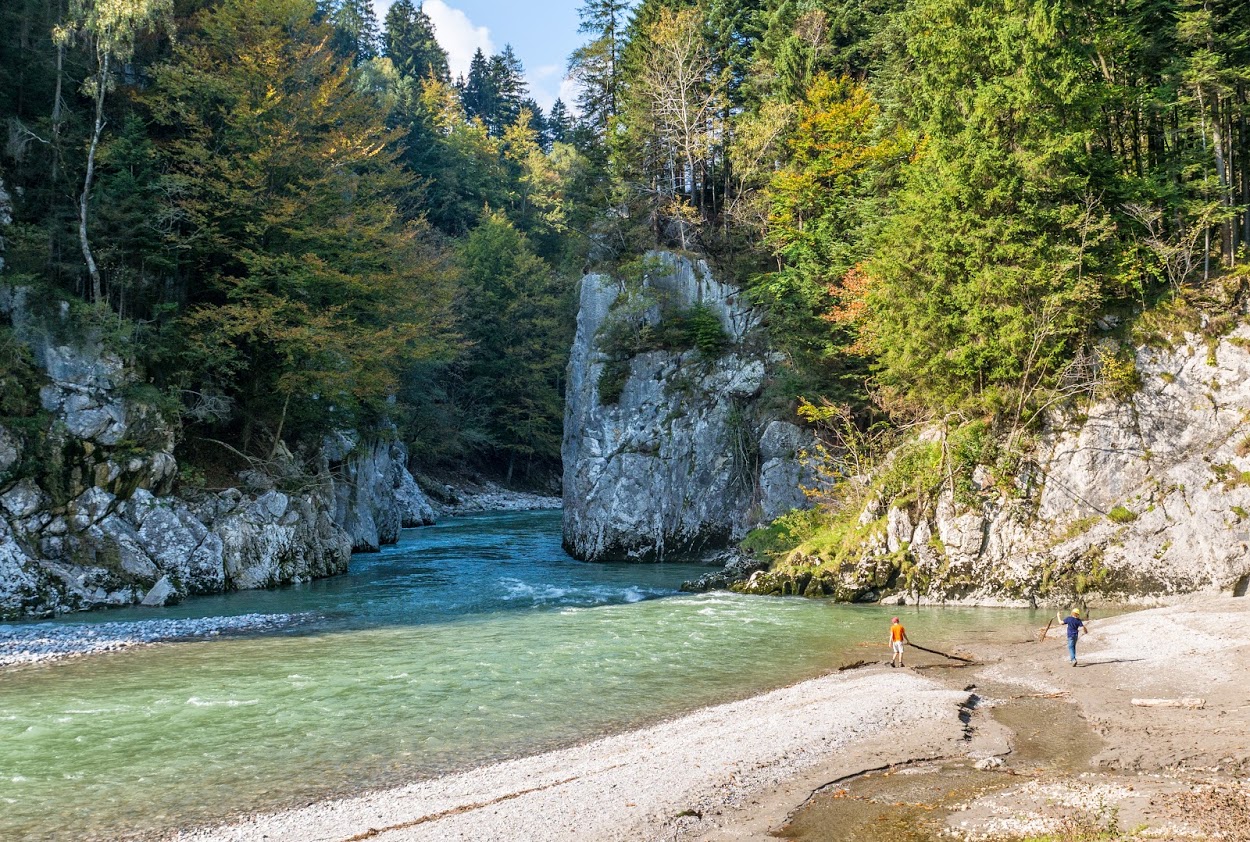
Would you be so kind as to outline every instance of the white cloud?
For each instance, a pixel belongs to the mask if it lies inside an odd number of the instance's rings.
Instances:
[[[476,50],[480,49],[487,58],[497,52],[488,27],[475,25],[463,11],[449,6],[442,0],[425,0],[423,8],[433,24],[437,40],[447,53],[450,72],[453,80],[468,73],[470,63]]]
[[[563,101],[566,107],[574,114],[580,114],[580,110],[577,104],[577,98],[582,90],[580,86],[572,77],[565,77],[560,84],[559,96]]]
[[[380,26],[385,21],[385,17],[389,9],[392,4],[392,0],[372,0],[372,4],[378,21]]]

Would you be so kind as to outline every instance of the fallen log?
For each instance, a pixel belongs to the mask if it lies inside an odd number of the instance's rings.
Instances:
[[[1197,709],[1203,709],[1207,703],[1203,698],[1187,698],[1165,699],[1135,698],[1130,700],[1133,706],[1146,707]]]
[[[928,648],[908,641],[907,645],[924,652],[941,656],[953,660],[959,661],[970,664],[977,663],[974,659],[967,658]]]
[[[860,668],[873,664],[874,662],[863,660],[853,662],[837,667],[837,672],[842,672]]]

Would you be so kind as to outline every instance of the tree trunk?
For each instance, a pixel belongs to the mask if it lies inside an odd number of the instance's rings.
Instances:
[[[272,462],[276,456],[282,441],[282,436],[291,398],[291,393],[287,392],[285,398],[278,427],[274,435],[274,439],[268,459]]]
[[[1246,116],[1247,105],[1245,88],[1239,85],[1238,92],[1239,136],[1239,146],[1241,181],[1241,195],[1244,208],[1242,214],[1242,226],[1241,243],[1250,245],[1250,150],[1248,146]]]
[[[52,163],[50,201],[56,203],[57,186],[61,157],[60,132],[62,120],[62,108],[63,100],[62,89],[64,73],[64,66],[65,48],[63,43],[59,43],[60,39],[57,39],[56,77],[52,115],[53,159]]]
[[[98,304],[103,298],[103,292],[101,276],[90,247],[88,236],[88,216],[90,195],[93,181],[95,157],[104,125],[103,107],[110,66],[110,54],[105,50],[101,60],[100,72],[97,78],[96,109],[93,133],[88,155],[83,191],[80,198],[79,235],[81,248],[92,282],[92,300]]]
[[[1232,203],[1232,196],[1226,161],[1224,141],[1222,129],[1223,111],[1221,98],[1217,94],[1211,123],[1212,129],[1212,141],[1218,181],[1220,186],[1220,201],[1227,211],[1231,211]],[[1221,260],[1227,265],[1231,267],[1233,256],[1231,220],[1225,219],[1221,224]]]

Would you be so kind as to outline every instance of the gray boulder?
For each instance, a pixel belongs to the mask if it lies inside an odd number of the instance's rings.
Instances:
[[[396,543],[402,528],[425,525],[434,522],[434,509],[407,468],[407,451],[403,444],[387,436],[363,438],[354,433],[341,433],[326,440],[323,452],[334,480],[335,520],[348,533],[354,551],[377,552],[381,546]]]

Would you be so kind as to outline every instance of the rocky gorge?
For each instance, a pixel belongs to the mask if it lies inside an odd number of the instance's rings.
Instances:
[[[726,587],[757,594],[802,594],[854,601],[1036,605],[1099,597],[1120,602],[1169,600],[1193,592],[1245,595],[1250,575],[1250,327],[1201,322],[1148,342],[1120,342],[1131,358],[1131,388],[1056,409],[1011,465],[979,464],[976,452],[951,466],[967,432],[930,425],[889,455],[874,475],[854,479],[857,491],[821,537],[778,555],[731,553],[714,558],[727,568],[690,585],[694,589]],[[706,262],[675,252],[650,253],[641,278],[589,273],[582,282],[577,334],[570,358],[564,448],[564,545],[574,557],[596,560],[654,560],[732,547],[751,529],[810,504],[802,489],[818,481],[801,455],[813,447],[813,434],[761,400],[776,359],[769,356],[762,318],[733,286],[717,282]],[[666,323],[698,310],[714,316],[724,335],[715,352],[656,339]],[[622,347],[620,326],[631,322],[644,339]],[[906,475],[903,487],[891,487],[882,474],[930,474],[928,480]]]
[[[317,475],[273,479],[253,474],[240,479],[239,486],[213,491],[176,483],[175,428],[163,417],[154,395],[120,357],[75,324],[67,303],[44,313],[24,286],[0,289],[0,317],[9,324],[14,353],[26,371],[9,371],[9,381],[26,377],[25,390],[35,391],[27,412],[0,425],[0,619],[47,615],[91,608],[133,604],[159,606],[191,595],[280,585],[345,572],[351,553],[396,542],[401,528],[433,522],[434,509],[409,472],[405,447],[382,432],[341,434],[324,443]]]

